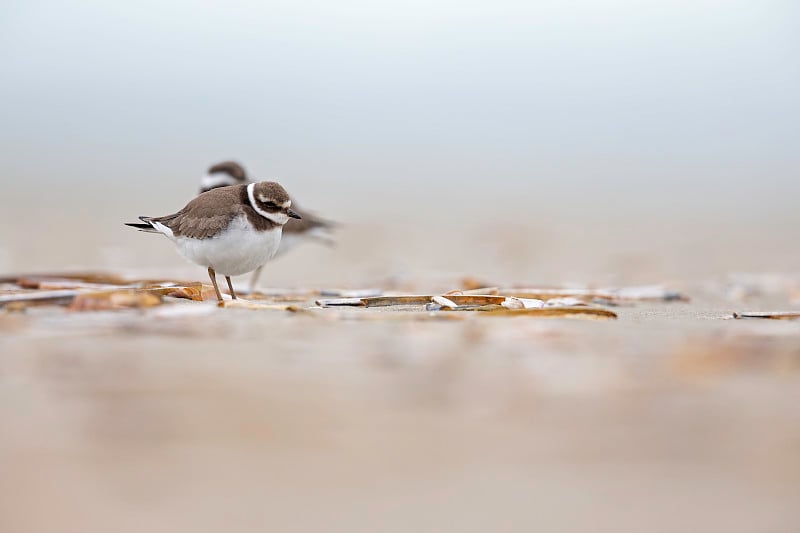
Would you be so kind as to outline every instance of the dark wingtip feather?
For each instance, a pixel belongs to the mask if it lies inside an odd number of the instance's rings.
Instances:
[[[149,218],[147,217],[138,217],[144,222],[140,223],[123,223],[127,226],[135,228],[141,231],[146,231],[153,232],[155,231],[151,224],[145,221]]]

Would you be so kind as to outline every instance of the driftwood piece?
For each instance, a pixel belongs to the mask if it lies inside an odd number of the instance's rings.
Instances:
[[[783,320],[796,320],[800,319],[800,311],[774,311],[770,312],[737,312],[733,313],[732,318],[737,319],[760,319]]]

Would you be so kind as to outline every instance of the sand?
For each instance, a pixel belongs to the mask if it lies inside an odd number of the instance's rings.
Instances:
[[[360,311],[300,313],[215,308],[213,304],[178,302],[148,310],[72,313],[42,307],[23,313],[0,312],[0,531],[245,531],[408,532],[438,531],[797,532],[800,526],[800,321],[727,320],[734,310],[796,309],[795,251],[779,244],[785,235],[744,229],[737,240],[718,228],[624,230],[625,224],[600,231],[581,224],[546,227],[532,223],[523,233],[499,233],[494,225],[371,225],[349,222],[336,249],[309,246],[273,265],[264,276],[265,286],[377,288],[423,293],[457,288],[466,274],[495,283],[628,285],[659,282],[691,296],[691,302],[643,302],[615,309],[616,321],[511,318],[470,315],[458,320],[437,320],[402,312],[390,320],[366,319]],[[56,222],[38,243],[6,231],[3,264],[5,272],[93,267],[127,275],[203,278],[203,271],[182,263],[164,241],[104,224],[77,243]]]

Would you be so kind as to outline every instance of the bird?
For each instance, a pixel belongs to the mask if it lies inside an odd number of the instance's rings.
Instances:
[[[281,256],[303,242],[320,242],[329,245],[333,243],[332,231],[336,225],[332,222],[321,218],[310,212],[303,210],[295,202],[292,209],[303,218],[290,220],[284,227],[282,237],[276,257]],[[200,194],[218,188],[240,184],[246,184],[250,183],[247,173],[242,165],[234,161],[222,161],[211,166],[201,180]],[[250,283],[250,293],[254,292],[263,268],[259,267],[255,270]]]
[[[232,298],[237,299],[230,277],[241,275],[258,269],[274,257],[279,248],[283,228],[291,219],[301,220],[301,215],[291,208],[292,202],[287,192],[278,182],[263,181],[212,189],[197,196],[176,213],[159,217],[140,216],[141,223],[125,223],[144,232],[163,234],[172,241],[180,255],[191,262],[207,268],[219,303],[224,302],[215,277],[217,273],[224,275]]]

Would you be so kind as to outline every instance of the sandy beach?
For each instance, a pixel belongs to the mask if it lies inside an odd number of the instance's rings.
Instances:
[[[693,258],[695,241],[664,232],[656,245],[630,255],[638,232],[594,233],[531,226],[526,236],[488,232],[478,247],[461,227],[440,223],[433,235],[423,226],[366,226],[355,223],[342,228],[336,249],[308,245],[269,268],[269,287],[376,288],[416,294],[457,289],[467,276],[497,283],[585,284],[663,284],[690,297],[688,302],[638,302],[609,308],[619,315],[614,321],[463,316],[445,320],[418,313],[367,314],[358,310],[317,309],[312,313],[217,308],[210,302],[173,301],[151,309],[80,313],[47,306],[0,314],[1,390],[2,521],[4,531],[217,531],[221,529],[301,531],[529,531],[534,528],[564,531],[795,531],[800,522],[796,495],[800,486],[800,330],[796,321],[730,320],[732,312],[797,308],[796,276],[710,272],[737,257],[743,268],[754,264],[748,249],[730,246]],[[66,242],[53,230],[46,254],[64,257],[64,263],[119,273],[203,280],[203,271],[181,262],[163,239],[101,224],[90,242],[112,242],[107,250]],[[21,238],[5,250],[12,272],[31,271],[40,257],[25,250]],[[773,265],[787,250],[775,248]]]
[[[0,533],[532,533],[799,533],[800,527],[800,155],[797,3],[779,0],[376,1],[270,0],[263,2],[120,2],[5,2],[0,20],[0,507]],[[221,185],[220,167],[243,179],[279,182],[294,204],[336,223],[334,246],[307,243],[265,265],[257,293],[218,307],[206,268],[254,266],[269,251],[216,242],[224,257],[188,264],[165,237],[138,232],[124,224],[176,213],[206,186]],[[202,232],[213,234],[244,199],[231,194],[222,216],[216,202],[204,203]],[[289,216],[286,195],[273,195],[246,201]],[[251,279],[245,274],[232,282],[243,297]]]

